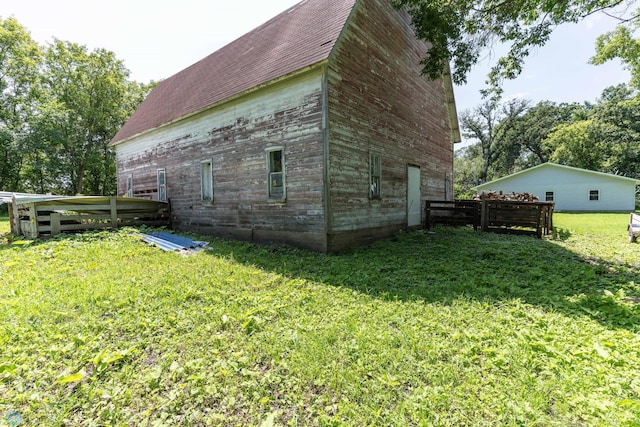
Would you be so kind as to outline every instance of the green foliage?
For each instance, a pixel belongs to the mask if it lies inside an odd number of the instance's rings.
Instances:
[[[129,73],[121,61],[116,59],[113,53],[100,48],[90,53],[86,47],[72,43],[55,40],[47,49],[45,57],[45,71],[43,75],[43,90],[46,95],[46,103],[42,108],[44,112],[37,123],[37,136],[46,149],[43,163],[49,167],[42,172],[45,176],[56,176],[59,187],[55,189],[58,194],[79,194],[86,193],[98,195],[115,194],[115,155],[108,143],[132,112],[128,98],[141,96],[135,90],[138,86],[128,81]]]
[[[90,51],[84,46],[58,40],[44,47],[38,46],[14,18],[0,20],[0,189],[8,191],[50,192],[69,195],[84,193],[102,195],[115,194],[115,156],[108,143],[147,93],[151,85],[142,85],[129,80],[129,72],[113,53],[102,49]]]
[[[578,114],[584,110],[583,106],[576,104],[558,104],[547,101],[542,101],[530,108],[523,114],[515,119],[509,130],[509,134],[505,136],[505,145],[512,147],[514,160],[510,166],[518,170],[534,166],[549,161],[551,154],[543,143],[553,129],[560,125],[572,122]],[[501,171],[497,176],[501,176],[505,173]]]
[[[508,49],[507,54],[497,59],[488,76],[489,92],[500,95],[501,80],[515,78],[521,73],[524,62],[531,50],[544,45],[555,27],[560,24],[577,22],[594,13],[604,11],[613,12],[617,6],[624,11],[626,5],[633,2],[622,2],[618,0],[576,0],[560,2],[540,0],[518,1],[486,0],[482,1],[456,0],[444,2],[436,0],[393,0],[392,4],[399,8],[404,8],[409,12],[418,37],[428,42],[430,46],[422,63],[424,67],[423,72],[432,78],[440,78],[451,62],[453,81],[458,84],[466,83],[466,77],[470,70],[478,61],[482,53],[497,44],[505,45]]]
[[[297,249],[264,246],[213,239],[210,249],[187,257],[144,245],[128,230],[62,236],[46,241],[0,243],[0,397],[0,415],[20,413],[25,425],[494,425],[634,425],[639,417],[640,315],[640,259],[637,245],[626,243],[626,215],[556,215],[554,240],[477,233],[470,229],[437,228],[431,233],[407,233],[346,254],[326,256]]]
[[[0,189],[10,190],[19,186],[21,168],[29,149],[29,121],[35,113],[34,105],[37,93],[38,67],[41,55],[40,49],[27,32],[13,17],[5,20],[0,19]]]
[[[631,27],[623,25],[618,26],[615,30],[599,37],[596,42],[596,55],[591,59],[591,63],[598,65],[614,59],[620,59],[631,73],[631,78],[630,85],[640,90],[640,39],[635,37],[634,33],[640,24],[640,10],[636,12],[636,17],[630,21]]]
[[[514,99],[500,105],[490,101],[486,101],[473,110],[462,112],[460,119],[460,125],[465,137],[477,140],[477,147],[482,160],[482,168],[479,178],[481,182],[486,182],[489,175],[490,168],[497,163],[498,158],[509,150],[509,146],[505,142],[507,136],[519,117],[528,109],[528,101],[520,99]]]
[[[552,131],[544,141],[544,147],[552,153],[550,160],[553,162],[596,171],[601,170],[605,155],[604,148],[594,136],[594,123],[591,119],[559,126]]]
[[[455,172],[461,176],[455,178],[456,194],[468,194],[470,188],[478,184],[468,178],[478,176],[482,182],[493,180],[548,161],[608,173],[631,177],[640,178],[640,93],[624,84],[605,89],[596,104],[556,104],[549,102],[541,102],[533,107],[517,109],[507,103],[501,109],[495,104],[486,102],[476,109],[462,114],[461,124],[466,136],[478,141],[464,151],[456,154],[454,161]],[[480,172],[475,165],[482,161],[483,168]],[[504,111],[512,111],[518,114],[508,114]]]
[[[476,192],[470,189],[482,183],[480,179],[482,172],[483,163],[481,158],[478,154],[478,149],[476,145],[454,151],[454,197],[457,199],[468,199],[473,197]]]
[[[605,147],[606,158],[603,165],[603,170],[614,173],[632,177],[640,177],[640,93],[631,89],[625,85],[619,85],[605,90],[594,110],[594,118],[599,123],[597,138]]]

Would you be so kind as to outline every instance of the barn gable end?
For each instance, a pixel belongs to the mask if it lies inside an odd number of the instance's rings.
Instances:
[[[406,227],[408,210],[417,208],[421,215],[421,206],[408,206],[407,191],[408,167],[419,168],[420,189],[421,199],[452,199],[453,143],[451,130],[457,130],[457,117],[444,80],[432,81],[421,75],[420,61],[424,56],[427,46],[415,38],[408,14],[396,10],[385,0],[360,1],[330,58],[328,68],[328,161],[330,213],[329,222],[330,245],[336,249],[394,233]],[[378,155],[381,162],[380,191],[379,198],[370,194],[370,157]]]
[[[407,226],[411,214],[413,223],[420,224],[422,199],[452,197],[453,139],[458,131],[450,80],[431,82],[420,74],[420,62],[426,46],[414,38],[407,14],[394,10],[386,0],[305,0],[224,48],[163,82],[154,90],[113,140],[117,153],[118,193],[154,199],[166,197],[171,201],[173,224],[176,228],[252,241],[285,243],[325,252],[339,251],[389,235]],[[380,197],[370,196],[372,152],[379,161]],[[409,169],[414,183],[414,192],[408,188]]]

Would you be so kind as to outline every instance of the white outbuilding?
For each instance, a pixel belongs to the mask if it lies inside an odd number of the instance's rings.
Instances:
[[[636,186],[640,184],[640,179],[626,177],[583,169],[551,163],[545,163],[508,176],[474,187],[478,193],[492,191],[507,193],[529,193],[535,195],[541,200],[555,202],[555,211],[634,211],[636,202]]]

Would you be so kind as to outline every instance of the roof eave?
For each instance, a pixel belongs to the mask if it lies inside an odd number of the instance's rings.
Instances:
[[[518,172],[499,178],[495,180],[472,187],[470,188],[474,190],[496,184],[522,174],[529,173],[537,169],[547,166],[556,167],[581,172],[585,172],[609,178],[618,179],[629,182],[633,182],[637,185],[640,185],[640,180],[633,178],[616,175],[602,172],[568,166],[550,162],[546,162]]]
[[[322,60],[287,74],[278,77],[268,81],[245,90],[202,108],[164,123],[160,125],[119,140],[113,140],[107,145],[112,146],[120,145],[155,131],[174,124],[207,111],[249,95],[265,88],[302,75],[315,70],[323,66],[328,62],[328,57]]]

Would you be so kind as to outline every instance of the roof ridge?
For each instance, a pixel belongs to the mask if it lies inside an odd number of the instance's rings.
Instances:
[[[357,0],[302,0],[264,23],[191,65],[158,83],[112,140],[111,145],[117,144],[133,137],[203,110],[236,95],[327,59],[349,18]]]

